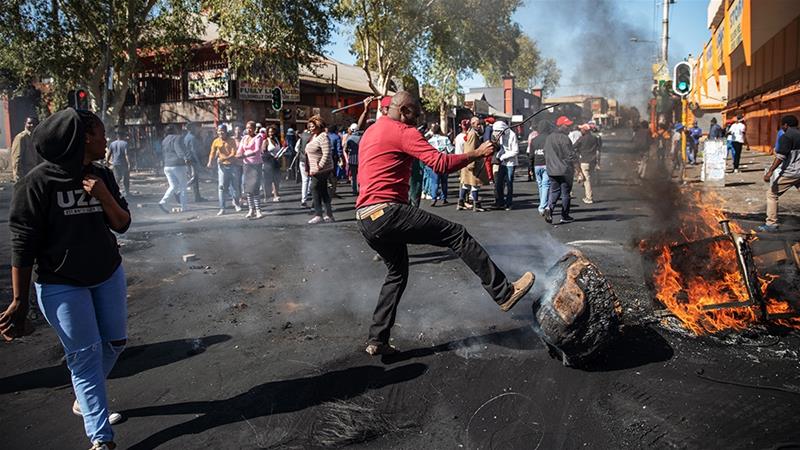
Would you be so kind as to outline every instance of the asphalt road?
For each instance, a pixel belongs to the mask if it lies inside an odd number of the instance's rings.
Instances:
[[[338,187],[344,198],[335,202],[336,224],[308,226],[308,212],[299,207],[296,185],[284,186],[283,202],[269,205],[269,216],[249,222],[239,214],[216,217],[215,202],[193,205],[189,213],[164,215],[154,205],[164,188],[162,178],[135,177],[132,228],[121,240],[129,287],[129,345],[108,382],[112,408],[128,418],[115,428],[120,448],[219,449],[294,448],[349,445],[355,448],[439,449],[668,448],[790,448],[800,446],[798,338],[793,334],[770,335],[757,331],[714,338],[694,338],[654,318],[647,266],[634,244],[662,224],[653,211],[654,197],[634,179],[628,142],[607,137],[602,179],[593,205],[576,204],[573,224],[553,227],[545,223],[534,207],[536,185],[517,172],[517,208],[511,211],[457,212],[454,206],[427,208],[444,217],[464,223],[512,278],[532,269],[538,276],[534,291],[509,313],[501,313],[484,292],[477,278],[447,250],[422,246],[411,249],[411,279],[398,315],[392,341],[404,352],[391,359],[373,358],[362,352],[370,317],[385,271],[357,230],[348,186]],[[571,244],[583,250],[607,275],[624,305],[627,330],[598,366],[578,371],[551,359],[531,330],[531,302],[547,283],[542,274]],[[86,449],[81,420],[71,414],[72,393],[60,346],[53,332],[39,318],[35,334],[0,347],[0,431],[4,448]],[[8,230],[0,228],[0,256],[9,261]],[[3,185],[0,218],[6,224],[10,186]],[[9,268],[2,267],[2,293],[9,298]],[[215,185],[203,184],[204,196],[214,198]],[[199,259],[184,264],[180,256],[194,252]]]

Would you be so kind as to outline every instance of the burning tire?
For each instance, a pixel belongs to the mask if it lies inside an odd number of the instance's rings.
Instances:
[[[533,328],[547,346],[552,356],[560,358],[566,366],[582,366],[594,359],[598,354],[619,336],[621,323],[619,302],[610,284],[597,267],[578,251],[574,251],[564,256],[549,269],[546,276],[551,286],[533,305],[534,321]]]

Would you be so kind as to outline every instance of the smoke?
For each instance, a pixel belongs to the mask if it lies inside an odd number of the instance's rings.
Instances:
[[[557,95],[590,94],[618,99],[621,104],[635,106],[641,111],[645,111],[646,103],[651,94],[652,72],[651,65],[660,48],[658,42],[641,42],[660,40],[660,9],[655,12],[656,21],[652,14],[645,15],[632,12],[626,6],[633,2],[605,0],[572,0],[568,2],[541,0],[531,0],[527,8],[547,12],[536,17],[520,17],[524,29],[527,22],[534,22],[530,32],[549,56],[554,56],[563,74]],[[671,41],[669,50],[675,54],[682,54]],[[633,43],[632,38],[639,40]]]

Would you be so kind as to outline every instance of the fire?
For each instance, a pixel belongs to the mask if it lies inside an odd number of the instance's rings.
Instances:
[[[659,240],[663,241],[658,247],[648,246],[658,253],[653,279],[656,290],[656,298],[672,312],[689,330],[698,335],[726,330],[743,330],[759,320],[759,306],[705,310],[704,306],[723,303],[738,302],[750,299],[747,289],[738,267],[736,251],[732,242],[728,238],[718,239],[721,234],[719,220],[726,220],[720,198],[713,194],[702,194],[695,192],[694,201],[680,216],[680,240],[676,242],[664,237]],[[787,301],[768,298],[767,309],[771,313],[792,311]],[[759,281],[760,288],[766,299],[768,287],[777,277],[773,275],[765,275]],[[778,322],[786,326],[800,327],[800,319],[786,319]],[[738,224],[730,222],[732,232],[743,233]]]

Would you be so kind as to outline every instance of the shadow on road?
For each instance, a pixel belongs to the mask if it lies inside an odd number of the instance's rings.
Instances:
[[[580,369],[591,372],[601,372],[631,369],[653,363],[667,361],[673,357],[674,351],[667,341],[656,331],[647,326],[633,325],[625,328],[623,334],[599,355],[595,360]]]
[[[184,435],[201,433],[220,426],[260,417],[299,411],[331,401],[351,399],[369,391],[412,380],[424,374],[428,365],[415,363],[391,369],[375,366],[358,366],[307,377],[268,382],[254,387],[246,392],[224,400],[198,401],[131,409],[121,412],[126,418],[171,415],[195,414],[200,416],[193,419],[157,432],[128,449],[151,449]]]
[[[128,347],[123,353],[108,378],[122,378],[129,377],[154,368],[168,365],[201,353],[208,347],[231,339],[230,335],[214,335],[201,338],[184,340],[174,340]],[[34,370],[0,379],[0,394],[43,388],[54,388],[66,386],[71,384],[69,371],[65,364],[58,365]]]

